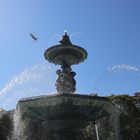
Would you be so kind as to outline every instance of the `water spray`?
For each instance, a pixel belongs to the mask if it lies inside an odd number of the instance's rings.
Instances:
[[[50,66],[51,65],[45,64],[36,64],[31,67],[32,68],[27,68],[22,71],[22,72],[11,79],[0,91],[0,106],[8,109],[16,105],[17,101],[21,99],[22,98],[38,95],[45,93],[49,91],[49,89],[53,88],[53,80],[55,80],[55,76],[52,76],[53,70]]]
[[[95,128],[96,136],[97,140],[99,140],[99,136],[97,123],[95,120]]]
[[[81,35],[83,33],[81,32],[75,32],[71,34],[70,37],[71,38],[77,35]]]
[[[123,64],[119,64],[121,65],[114,65],[110,67],[108,67],[106,71],[104,71],[98,79],[96,83],[95,84],[94,90],[97,92],[99,91],[99,88],[100,86],[106,78],[110,75],[115,72],[135,72],[139,74],[140,74],[140,69],[133,65]]]

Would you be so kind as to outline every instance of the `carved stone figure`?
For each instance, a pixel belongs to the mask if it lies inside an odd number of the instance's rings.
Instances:
[[[73,72],[64,72],[59,69],[60,70],[56,70],[58,71],[56,72],[58,76],[58,80],[57,78],[56,83],[55,85],[58,92],[63,93],[68,93],[75,92],[76,88],[75,85],[76,87],[76,82],[74,78],[74,77],[76,74],[76,73],[72,71]]]

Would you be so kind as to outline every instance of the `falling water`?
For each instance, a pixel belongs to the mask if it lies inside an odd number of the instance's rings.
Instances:
[[[96,120],[95,123],[95,129],[97,140],[99,140],[99,139],[98,126]]]
[[[94,89],[96,92],[100,92],[99,91],[101,87],[101,83],[102,85],[104,81],[105,83],[105,79],[112,74],[116,72],[118,73],[119,72],[133,72],[139,74],[140,74],[140,69],[133,65],[123,64],[119,64],[121,65],[114,65],[110,67],[108,67],[106,71],[103,72],[99,78],[98,78],[96,83],[95,84]]]
[[[20,110],[19,109],[15,109],[13,115],[13,127],[12,136],[12,140],[16,140],[20,139],[19,136],[21,134],[22,130],[19,130],[24,127],[20,127],[21,124],[20,119],[21,113],[20,115]]]
[[[71,38],[77,35],[81,35],[83,33],[79,32],[75,32],[71,34],[70,37]]]
[[[8,110],[15,108],[15,109],[13,112],[13,121],[12,140],[17,140],[22,139],[23,136],[25,138],[22,133],[24,128],[23,123],[22,125],[20,118],[21,120],[20,107],[19,109],[17,105],[16,109],[15,107],[17,103],[21,98],[25,98],[31,96],[35,96],[44,94],[48,93],[48,91],[53,89],[53,85],[54,81],[52,80],[55,80],[53,68],[48,64],[36,64],[31,67],[32,68],[27,68],[22,71],[22,72],[11,79],[0,91],[0,106]]]
[[[91,41],[87,35],[86,35],[82,32],[75,32],[71,34],[70,37],[72,39],[74,39],[75,44],[76,42],[80,45],[81,45],[85,48],[87,49],[85,50],[88,50],[88,48],[93,49],[94,45],[93,44],[93,40],[91,44]],[[78,38],[76,38],[77,35]],[[87,46],[88,47],[86,47],[86,46]],[[89,52],[90,54],[90,51]]]
[[[53,44],[58,43],[61,39],[62,38],[60,34],[56,33],[54,34],[50,37],[50,43],[49,44]],[[56,38],[56,42],[55,40]],[[52,42],[53,42],[54,43],[52,43]]]
[[[54,70],[49,64],[45,64],[41,63],[43,64],[36,64],[34,65],[30,68],[25,68],[22,72],[11,79],[0,91],[0,107],[2,107],[9,110],[14,108],[18,100],[19,100],[22,98],[23,98],[40,95],[42,94],[46,94],[47,92],[54,91],[55,87],[54,89],[53,85],[55,78]]]
[[[122,65],[115,65],[111,67],[108,67],[108,71],[112,71],[117,70],[117,71],[119,70],[123,71],[122,70],[136,72],[140,72],[140,69],[135,66],[133,66],[125,64],[120,64]]]

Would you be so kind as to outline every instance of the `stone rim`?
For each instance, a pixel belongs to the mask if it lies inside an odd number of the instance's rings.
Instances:
[[[64,63],[70,65],[78,64],[82,62],[86,59],[88,54],[86,50],[79,46],[75,45],[71,45],[63,46],[61,43],[60,45],[56,45],[49,48],[45,51],[44,55],[45,59],[49,61],[51,63],[53,63],[57,65],[63,65]]]

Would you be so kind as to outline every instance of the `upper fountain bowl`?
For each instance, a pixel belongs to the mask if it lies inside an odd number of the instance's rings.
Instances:
[[[87,51],[81,47],[76,45],[73,45],[69,39],[69,37],[65,31],[65,33],[61,41],[60,42],[59,40],[60,44],[53,46],[47,49],[44,54],[45,58],[46,59],[51,63],[53,63],[59,65],[69,65],[69,66],[71,65],[78,64],[84,61],[87,57]]]

